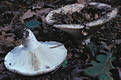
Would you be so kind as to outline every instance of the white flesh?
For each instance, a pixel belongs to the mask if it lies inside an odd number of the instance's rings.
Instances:
[[[32,33],[28,36],[31,37],[35,38],[35,39],[31,40],[34,42],[28,41],[29,42],[33,44],[28,45],[31,47],[25,47],[22,45],[16,47],[6,55],[5,60],[5,62],[4,62],[7,69],[13,72],[15,72],[23,75],[32,76],[41,74],[49,72],[57,68],[65,59],[67,55],[67,51],[64,46],[60,43],[51,41],[52,42],[39,42],[35,40],[37,39],[33,36],[35,35],[32,36],[31,34],[33,34],[30,30],[30,33]],[[38,45],[35,45],[36,44]],[[58,46],[59,45],[61,46]]]

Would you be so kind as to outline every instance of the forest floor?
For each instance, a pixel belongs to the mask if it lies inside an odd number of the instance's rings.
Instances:
[[[119,0],[93,0],[91,1],[102,2],[108,4],[114,7],[118,8],[118,13],[115,19],[112,20],[103,25],[102,25],[101,29],[100,29],[93,34],[91,38],[90,43],[86,45],[82,44],[82,43],[85,38],[84,36],[80,39],[75,38],[69,34],[53,27],[51,26],[53,25],[48,25],[45,20],[46,15],[52,10],[55,9],[59,8],[65,5],[70,4],[79,3],[79,0],[27,0],[0,0],[0,80],[121,80],[121,1]],[[60,42],[64,44],[68,51],[68,55],[62,66],[52,72],[46,74],[33,77],[29,77],[20,75],[15,73],[13,73],[7,70],[4,65],[4,58],[7,54],[10,51],[15,47],[21,44],[21,37],[20,33],[19,33],[22,28],[24,28],[23,24],[25,25],[26,23],[30,21],[31,20],[36,20],[40,22],[40,24],[38,27],[34,28],[31,29],[39,41],[55,41]],[[93,71],[91,73],[85,73],[86,70],[90,68],[91,67]],[[93,66],[95,65],[91,61],[95,62],[100,65],[103,65],[99,70],[98,68],[100,67],[97,65]],[[105,66],[102,62],[104,58],[105,59],[104,64],[105,62]],[[98,73],[98,71],[100,72],[100,70],[102,74]],[[98,60],[102,58],[102,61]],[[111,59],[106,59],[109,57]],[[98,56],[102,55],[102,57]],[[113,69],[111,65],[113,65]],[[33,15],[36,14],[36,16]]]

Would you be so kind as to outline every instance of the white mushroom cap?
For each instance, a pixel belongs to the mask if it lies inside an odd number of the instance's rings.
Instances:
[[[109,5],[102,3],[95,2],[91,2],[88,4],[94,6],[99,9],[106,8],[111,8],[112,10],[100,18],[96,20],[89,22],[84,25],[80,24],[56,24],[56,23],[52,26],[62,30],[67,32],[75,36],[78,35],[80,35],[80,30],[86,27],[86,29],[89,29],[95,26],[101,25],[107,22],[116,17],[117,13],[118,13],[118,9],[117,8],[113,8]],[[84,7],[87,7],[83,4],[71,4],[73,5],[68,5],[64,7],[60,8],[56,10],[51,11],[48,15],[47,14],[46,20],[48,24],[53,24],[53,23],[57,21],[55,20],[53,20],[53,14],[58,13],[67,14],[68,13],[72,14],[73,12],[77,12],[81,11]],[[75,9],[76,8],[78,9]]]
[[[17,73],[28,76],[32,76],[41,74],[49,72],[57,68],[65,59],[67,55],[67,51],[63,44],[56,42],[50,41],[52,42],[38,42],[35,37],[31,31],[27,29],[28,33],[29,31],[29,36],[24,40],[23,44],[27,43],[25,44],[27,45],[21,45],[16,47],[6,55],[4,65],[5,63],[6,68],[11,71]]]

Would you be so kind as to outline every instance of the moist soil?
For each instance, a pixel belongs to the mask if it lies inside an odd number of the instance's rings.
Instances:
[[[53,19],[55,22],[53,23],[58,24],[85,24],[85,23],[93,21],[98,19],[102,17],[106,17],[103,15],[105,15],[113,9],[109,8],[105,8],[99,9],[92,5],[86,5],[83,9],[78,12],[75,12],[71,14],[70,13],[64,14],[61,12],[62,13],[57,13],[53,14]]]
[[[88,67],[92,66],[92,61],[97,61],[96,58],[97,55],[103,54],[105,55],[106,53],[111,54],[115,58],[112,62],[112,63],[115,68],[116,69],[111,69],[110,71],[114,80],[120,80],[119,71],[121,68],[121,2],[118,0],[91,0],[93,1],[102,2],[113,6],[114,7],[118,8],[119,12],[115,19],[112,20],[103,25],[102,25],[101,29],[100,29],[93,34],[90,39],[90,43],[86,44],[84,43],[87,38],[86,36],[82,36],[81,38],[76,38],[67,33],[53,27],[45,22],[45,18],[49,11],[54,10],[52,9],[57,9],[65,5],[70,4],[77,3],[77,1],[75,0],[23,0],[1,0],[0,3],[0,80],[100,80],[96,77],[92,77],[84,73],[84,72]],[[32,77],[29,77],[10,72],[5,68],[4,63],[4,58],[7,54],[10,51],[15,47],[21,44],[21,42],[23,30],[26,26],[25,25],[26,22],[33,19],[37,20],[42,23],[37,27],[31,29],[39,41],[55,41],[60,42],[64,44],[68,51],[68,55],[62,66],[52,72],[45,74]],[[57,14],[55,15],[55,19],[57,19],[58,23],[59,24],[63,23],[68,24],[74,23],[76,24],[81,22],[79,21],[89,22],[93,20],[95,20],[99,18],[106,12],[107,14],[106,10],[101,11],[94,8],[92,8],[92,6],[88,6],[87,8],[83,9],[83,14],[77,13],[76,12],[70,15],[63,15]],[[24,21],[23,23],[20,17],[25,14],[28,10],[30,10],[36,13],[37,13],[38,10],[40,12],[35,16],[29,17],[25,16],[24,17]],[[35,9],[32,7],[37,5],[41,6]],[[87,14],[91,17],[88,19],[86,19],[86,15],[84,14]],[[91,11],[90,12],[90,7],[93,10]],[[94,18],[96,14],[98,17]],[[32,14],[31,11],[29,15],[29,16]],[[61,17],[60,19],[57,17]]]

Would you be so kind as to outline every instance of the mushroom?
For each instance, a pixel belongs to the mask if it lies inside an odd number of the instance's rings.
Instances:
[[[91,2],[87,4],[95,7],[98,9],[110,8],[112,10],[110,11],[103,16],[102,15],[99,19],[91,21],[91,22],[84,23],[84,25],[82,24],[58,24],[54,23],[57,21],[55,20],[53,20],[53,15],[57,13],[67,14],[68,13],[72,14],[72,13],[81,11],[81,10],[85,7],[87,6],[83,4],[77,4],[67,5],[64,7],[60,8],[56,10],[51,11],[46,17],[46,22],[49,24],[54,24],[53,27],[55,27],[71,34],[75,36],[79,37],[81,33],[84,37],[86,35],[86,37],[89,33],[89,35],[94,33],[96,30],[100,29],[101,26],[99,26],[111,20],[116,17],[116,16],[118,12],[117,8],[113,8],[109,5],[102,3],[95,2]],[[82,34],[86,32],[83,32],[85,28],[87,32],[87,34],[86,34]]]
[[[12,50],[5,56],[5,60],[4,63],[6,68],[11,71],[17,73],[27,76],[32,76],[41,74],[46,73],[52,71],[57,68],[58,68],[58,67],[65,59],[67,55],[67,51],[63,44],[60,44],[62,43],[52,41],[48,42],[41,42],[37,41],[37,40],[31,30],[27,29],[26,28],[23,34],[22,43],[21,45],[16,47]]]

